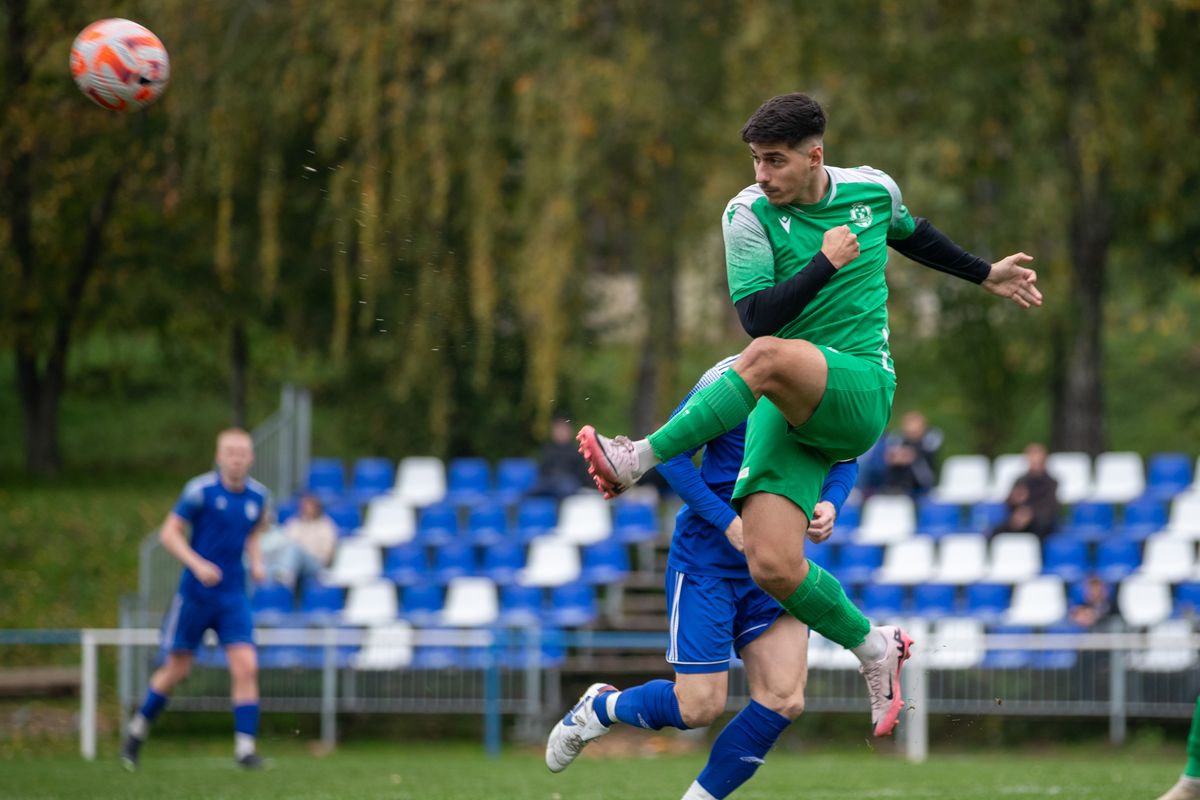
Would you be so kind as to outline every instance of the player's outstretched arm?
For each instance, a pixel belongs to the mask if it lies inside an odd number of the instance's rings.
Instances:
[[[993,264],[987,278],[983,281],[982,286],[992,294],[1009,299],[1024,308],[1042,305],[1042,293],[1036,288],[1037,273],[1021,265],[1032,262],[1032,257],[1024,253],[1015,253]]]

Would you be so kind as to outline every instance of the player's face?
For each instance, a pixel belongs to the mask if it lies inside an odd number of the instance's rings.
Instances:
[[[796,202],[798,198],[810,194],[816,173],[815,169],[821,165],[820,146],[809,141],[790,148],[786,143],[753,143],[749,145],[755,168],[755,179],[771,204],[778,206]]]
[[[234,434],[228,434],[221,437],[218,442],[216,461],[223,477],[236,482],[243,481],[253,463],[253,447],[251,439],[247,436]]]

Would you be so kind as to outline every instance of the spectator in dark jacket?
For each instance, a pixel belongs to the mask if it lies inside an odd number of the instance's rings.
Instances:
[[[992,532],[1031,532],[1043,540],[1055,531],[1058,525],[1059,507],[1057,496],[1057,482],[1046,470],[1047,450],[1040,443],[1032,443],[1024,449],[1028,462],[1028,470],[1015,481],[1006,501],[1008,511],[1007,518]]]
[[[580,457],[574,437],[574,429],[569,419],[559,416],[552,421],[549,440],[542,446],[538,460],[539,477],[537,483],[530,491],[529,495],[550,497],[561,500],[592,484],[585,460]]]
[[[942,443],[943,437],[940,431],[930,428],[924,415],[917,411],[908,411],[902,418],[899,433],[888,437],[884,452],[885,468],[882,491],[894,494],[908,494],[915,497],[922,496],[934,487],[936,480],[936,457]]]

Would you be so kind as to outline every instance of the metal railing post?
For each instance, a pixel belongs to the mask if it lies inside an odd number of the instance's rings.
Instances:
[[[94,760],[96,755],[96,722],[97,700],[97,644],[94,632],[86,629],[81,631],[81,692],[80,739],[81,754],[84,759],[90,761]]]
[[[1115,649],[1111,652],[1110,665],[1110,720],[1109,731],[1110,741],[1114,744],[1123,744],[1127,734],[1126,695],[1127,683],[1126,676],[1127,651],[1120,649]]]
[[[327,626],[324,630],[324,642],[322,672],[321,718],[321,742],[328,749],[332,749],[336,744],[337,666],[336,662],[337,648],[335,644],[337,629]]]
[[[927,686],[927,672],[923,658],[918,654],[913,654],[901,675],[901,679],[904,695],[908,701],[907,713],[904,717],[905,753],[907,760],[913,763],[922,763],[928,758],[928,712],[929,706]]]

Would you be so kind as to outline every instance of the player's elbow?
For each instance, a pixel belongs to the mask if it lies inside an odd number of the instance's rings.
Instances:
[[[754,338],[768,336],[775,332],[776,328],[759,313],[755,295],[751,295],[737,302],[735,306],[740,323],[747,334]]]

